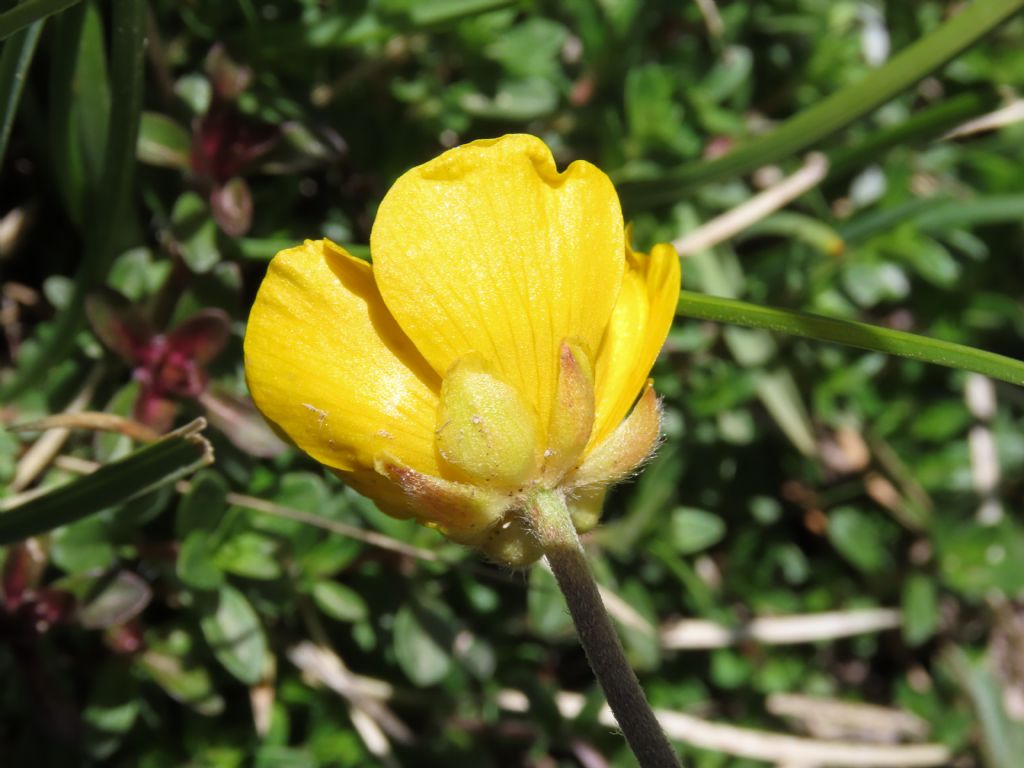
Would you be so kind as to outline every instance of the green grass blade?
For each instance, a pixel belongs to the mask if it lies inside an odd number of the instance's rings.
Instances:
[[[40,20],[19,32],[4,45],[0,61],[0,166],[2,166],[6,151],[7,144],[11,131],[27,73],[35,52],[43,24]]]
[[[951,646],[942,653],[941,660],[956,680],[972,706],[980,726],[980,745],[987,768],[1015,768],[1020,765],[1020,757],[1024,748],[1024,725],[1010,716],[1004,703],[1005,699],[1004,682],[994,674],[989,658],[973,659],[959,647]]]
[[[813,146],[887,102],[968,48],[1024,7],[1024,0],[989,0],[975,2],[927,36],[905,49],[884,65],[854,84],[843,89],[790,119],[770,133],[749,142],[720,158],[685,166],[659,179],[619,183],[620,193],[632,206],[653,205],[676,200],[692,187],[745,174],[766,164],[776,162]]]
[[[57,319],[46,341],[38,346],[34,355],[23,363],[17,375],[0,392],[0,400],[10,399],[40,379],[54,361],[63,358],[72,347],[84,320],[84,297],[103,283],[113,256],[115,229],[127,200],[135,165],[135,150],[142,104],[145,0],[114,0],[112,21],[111,110],[101,184],[103,195],[96,197],[89,221],[82,264],[75,279],[74,291],[65,309]]]
[[[81,0],[27,0],[0,15],[0,41],[4,40],[48,16],[61,11],[75,4]]]
[[[866,241],[875,236],[907,223],[911,223],[919,230],[930,233],[940,233],[955,229],[1020,222],[1024,219],[1024,194],[1004,194],[1000,195],[983,195],[968,199],[951,199],[939,197],[913,199],[896,206],[868,212],[844,224],[837,232],[847,244]]]
[[[500,9],[517,4],[518,0],[421,0],[410,6],[409,13],[410,19],[414,26],[421,27],[431,26],[449,23],[468,17]]]
[[[0,547],[71,523],[134,498],[158,487],[177,480],[212,462],[212,448],[199,433],[206,423],[200,419],[179,431],[120,460],[102,467],[92,474],[75,480],[0,514]]]
[[[925,209],[916,218],[915,224],[923,230],[930,232],[940,232],[960,228],[968,228],[995,224],[1018,223],[1024,220],[1024,194],[1007,194],[1005,195],[987,195],[965,200],[952,200],[936,204]]]
[[[682,316],[768,330],[895,355],[952,368],[975,372],[1024,387],[1024,362],[993,353],[958,344],[854,321],[828,317],[791,310],[765,307],[745,302],[682,291],[677,312]]]
[[[894,147],[919,144],[940,136],[958,125],[996,108],[1000,102],[997,95],[993,90],[960,94],[916,112],[900,123],[872,133],[868,137],[852,146],[829,152],[829,166],[828,179],[833,181],[855,172],[872,162],[877,162],[883,153]]]

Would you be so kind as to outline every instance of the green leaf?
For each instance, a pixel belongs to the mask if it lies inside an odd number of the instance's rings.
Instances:
[[[488,97],[481,93],[468,93],[461,100],[461,106],[470,114],[477,117],[498,120],[531,120],[548,114],[555,110],[558,105],[559,96],[557,88],[549,79],[535,76],[526,78],[506,81],[500,83],[493,97]]]
[[[964,432],[972,421],[971,413],[963,402],[959,400],[942,400],[918,411],[910,426],[909,433],[917,439],[942,443],[953,439]]]
[[[176,80],[174,84],[174,94],[183,101],[194,115],[202,115],[206,113],[212,100],[212,86],[209,79],[205,75],[198,73],[189,73]]]
[[[1024,363],[1004,356],[962,345],[855,321],[827,317],[798,311],[759,306],[745,302],[686,291],[681,291],[677,314],[687,317],[759,328],[896,355],[952,368],[976,372],[1024,387]]]
[[[0,41],[5,40],[21,30],[53,14],[61,11],[75,4],[81,0],[26,0],[0,15]]]
[[[218,661],[235,677],[242,682],[253,685],[262,679],[268,651],[266,637],[258,616],[247,599],[235,588],[226,584],[221,586],[215,598],[211,601],[202,600],[196,604],[205,611],[199,621],[204,636]]]
[[[182,630],[174,630],[165,637],[147,632],[146,643],[148,648],[138,660],[138,665],[171,697],[189,706],[201,715],[211,716],[219,714],[224,710],[224,700],[213,686],[210,674],[205,667],[197,666],[191,656],[192,642],[190,635]]]
[[[657,180],[619,184],[620,194],[636,206],[647,206],[679,200],[693,187],[742,175],[763,166],[777,162],[815,145],[893,98],[977,42],[999,25],[1024,8],[1024,0],[991,0],[973,3],[928,35],[918,41],[854,84],[844,88],[790,119],[770,133],[746,143],[721,158],[687,165]]]
[[[987,768],[1018,768],[1021,756],[1024,752],[1024,724],[1011,718],[1006,709],[1003,686],[993,673],[989,659],[972,660],[961,648],[951,646],[943,655],[942,660],[945,666],[949,667],[963,691],[967,694],[981,728],[981,746]]]
[[[223,573],[215,562],[212,544],[208,533],[203,530],[194,530],[185,537],[180,547],[176,563],[176,572],[178,577],[186,586],[200,590],[212,590],[220,586],[224,581]]]
[[[20,452],[20,444],[11,432],[0,431],[0,489],[6,489],[13,478],[16,470],[17,458]],[[0,509],[2,509],[2,498],[5,494],[3,490],[0,490]]]
[[[275,745],[261,746],[255,757],[254,768],[317,768],[321,763],[306,749]]]
[[[365,619],[368,614],[368,608],[362,597],[352,589],[332,581],[320,581],[313,586],[312,596],[318,607],[327,615],[342,622],[356,622]]]
[[[396,613],[393,628],[393,640],[395,655],[399,665],[410,680],[418,687],[426,687],[440,682],[450,672],[452,664],[451,651],[454,634],[449,618],[429,605],[419,604],[415,606],[406,603]]]
[[[980,599],[994,592],[1015,595],[1024,589],[1024,569],[1020,565],[1024,560],[1024,528],[1005,518],[998,526],[983,526],[967,523],[936,529],[936,542],[944,583],[969,598]]]
[[[42,21],[38,21],[27,28],[20,31],[5,44],[0,59],[0,166],[2,168],[8,142],[29,68],[35,53],[43,25]]]
[[[175,526],[176,534],[180,539],[195,531],[202,531],[208,534],[216,529],[220,523],[227,508],[228,485],[220,474],[214,470],[206,470],[199,473],[192,479],[190,488],[181,498],[178,505]]]
[[[137,157],[140,162],[156,166],[186,170],[190,168],[191,137],[187,130],[171,118],[161,114],[147,111],[142,113],[137,146]]]
[[[883,526],[883,520],[875,516],[850,507],[842,507],[831,512],[829,516],[828,533],[829,539],[836,548],[848,561],[861,570],[867,572],[877,572],[889,563],[888,543]]]
[[[278,541],[266,535],[250,531],[244,531],[230,536],[217,550],[214,557],[216,564],[225,571],[247,578],[262,580],[274,579],[281,575],[282,569],[278,553],[279,548]]]
[[[410,20],[415,27],[430,26],[450,23],[467,17],[500,9],[509,6],[517,4],[518,0],[415,0],[410,5],[408,12]]]
[[[829,163],[828,178],[830,182],[835,182],[868,165],[879,160],[883,153],[892,148],[924,143],[942,135],[949,130],[971,119],[994,109],[998,104],[997,94],[988,91],[959,94],[920,110],[894,125],[870,132],[866,138],[850,146],[828,153]]]
[[[626,77],[624,96],[626,116],[631,139],[638,144],[641,150],[666,148],[681,154],[691,154],[699,148],[695,137],[686,127],[683,109],[674,92],[676,74],[670,67],[648,64],[641,67],[630,68]]]
[[[77,76],[79,69],[87,69],[81,62],[85,55],[82,48],[90,49],[85,43],[87,17],[90,13],[90,4],[84,3],[55,18],[51,25],[53,42],[48,69],[48,140],[52,164],[61,170],[55,176],[56,186],[69,217],[81,231],[84,227],[84,207],[89,199],[87,190],[78,117],[81,112],[81,101],[77,96]]]
[[[168,260],[154,260],[153,252],[148,247],[136,247],[123,252],[115,259],[108,276],[107,286],[116,290],[134,302],[141,302],[156,292],[159,286],[163,285],[171,269],[171,265]]]
[[[163,485],[173,482],[212,462],[212,450],[209,444],[199,433],[206,423],[200,419],[185,428],[114,463],[105,465],[92,474],[77,479],[0,514],[0,545],[12,543],[81,520],[102,510],[122,503]]]
[[[725,523],[716,515],[699,509],[679,507],[671,513],[669,533],[674,549],[681,554],[693,554],[709,548],[720,541],[725,535]]]
[[[552,20],[541,18],[530,18],[512,27],[486,47],[487,56],[500,63],[508,74],[519,77],[540,76],[552,76],[558,65],[558,55],[569,33],[565,26]]]
[[[844,252],[845,246],[841,236],[830,226],[814,217],[791,211],[780,211],[756,222],[745,230],[740,237],[747,238],[765,236],[775,236],[793,240],[798,240],[818,250],[824,254],[834,257],[840,256]]]
[[[917,227],[932,233],[941,233],[957,229],[1005,223],[1017,223],[1024,217],[1024,194],[1009,194],[1005,195],[982,195],[973,199],[937,202],[912,211],[912,220]]]
[[[493,677],[497,662],[493,646],[486,639],[471,633],[463,634],[461,639],[465,638],[469,641],[464,645],[459,645],[456,649],[457,658],[463,667],[475,678],[482,681],[490,681]]]
[[[916,573],[909,576],[903,586],[902,602],[903,618],[903,637],[910,646],[917,646],[928,640],[934,633],[938,623],[938,596],[934,581],[924,574]]]
[[[751,661],[744,656],[729,648],[712,651],[711,660],[711,680],[717,685],[727,690],[737,689],[747,684],[754,671]]]
[[[783,432],[800,452],[809,456],[815,454],[817,449],[811,417],[801,397],[798,387],[789,370],[782,368],[771,371],[762,371],[757,374],[757,394],[762,403]]]
[[[72,102],[73,116],[77,138],[81,148],[86,184],[85,191],[94,205],[100,191],[109,129],[111,101],[110,82],[108,73],[106,42],[102,17],[95,4],[87,2],[84,6],[86,12],[75,73]],[[90,211],[90,200],[85,200],[83,211]]]
[[[323,540],[306,549],[297,560],[303,574],[311,579],[325,578],[335,574],[353,561],[363,549],[363,545],[355,539],[342,537],[332,537]]]
[[[55,19],[49,78],[49,139],[56,182],[69,216],[81,230],[87,230],[91,223],[92,208],[99,199],[111,113],[110,106],[111,95],[107,64],[107,47],[103,22],[95,2],[86,2]]]
[[[116,555],[111,539],[109,516],[100,515],[86,518],[57,529],[52,537],[50,555],[55,565],[69,574],[79,574],[91,570],[108,568],[114,564]],[[6,516],[0,514],[0,525]]]
[[[114,255],[115,229],[123,214],[133,175],[142,90],[145,68],[143,63],[145,0],[114,0],[112,16],[111,104],[101,180],[98,186],[104,193],[93,200],[82,260],[75,278],[75,292],[67,308],[60,313],[48,337],[21,360],[17,374],[0,389],[0,400],[7,401],[34,384],[51,369],[53,361],[63,359],[74,345],[77,333],[84,323],[84,297],[103,283]],[[36,0],[17,7],[7,14],[14,13],[27,5],[56,10],[66,5]],[[0,33],[4,29],[0,20]]]
[[[959,263],[947,249],[939,243],[929,238],[915,238],[914,247],[907,250],[905,257],[916,273],[940,288],[951,289],[956,285],[961,273],[961,268]]]
[[[220,261],[221,257],[217,242],[217,227],[207,203],[194,192],[186,192],[179,197],[174,206],[171,217],[173,234],[181,252],[182,257],[192,271],[201,274],[209,271]]]

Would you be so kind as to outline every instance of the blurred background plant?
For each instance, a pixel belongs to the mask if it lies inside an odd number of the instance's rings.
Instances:
[[[365,256],[376,203],[396,175],[459,142],[520,130],[541,135],[564,163],[581,156],[609,171],[619,184],[639,248],[677,238],[781,182],[812,148],[824,153],[828,170],[783,212],[756,215],[736,237],[711,245],[683,239],[685,289],[935,337],[1020,358],[1024,331],[1024,25],[1011,0],[697,2],[449,0],[169,2],[162,0],[0,2],[0,239],[3,423],[47,430],[0,433],[0,562],[0,761],[5,765],[255,766],[474,765],[630,765],[624,744],[612,734],[549,573],[503,573],[425,529],[390,519],[269,433],[246,400],[240,348],[248,304],[272,254],[307,237],[326,236]],[[642,478],[616,491],[587,545],[633,663],[690,765],[1018,765],[1024,746],[1023,392],[982,375],[814,340],[707,322],[686,298],[655,377],[666,399],[668,443]],[[158,430],[206,415],[217,463],[182,479],[208,459],[193,434],[134,450]],[[910,59],[892,56],[924,38]]]

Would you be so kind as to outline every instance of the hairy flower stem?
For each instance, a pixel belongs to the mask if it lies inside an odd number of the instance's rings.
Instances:
[[[592,669],[606,696],[609,705],[629,745],[642,768],[680,768],[680,762],[657,721],[635,674],[627,661],[623,648],[602,601],[563,496],[555,491],[541,491],[533,497],[530,511],[535,532],[568,606],[580,641]]]

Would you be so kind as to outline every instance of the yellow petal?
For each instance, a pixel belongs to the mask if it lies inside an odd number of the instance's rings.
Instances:
[[[370,266],[323,239],[283,251],[273,259],[250,314],[244,345],[247,380],[255,402],[264,415],[318,462],[340,470],[373,469],[375,456],[385,452],[420,472],[438,474],[434,451],[434,429],[440,381],[390,316],[379,295]]]
[[[476,351],[534,406],[542,430],[548,426],[556,385],[560,343],[573,336],[586,348],[596,350],[619,291],[623,269],[623,223],[618,197],[608,177],[588,162],[575,162],[559,175],[549,149],[535,136],[515,135],[456,148],[400,177],[380,204],[371,239],[375,275],[387,308],[437,372],[443,375],[457,359]]]
[[[623,278],[621,290],[605,335],[598,350],[595,369],[596,415],[595,426],[590,442],[591,448],[604,440],[626,416],[644,384],[672,324],[680,290],[680,261],[673,247],[667,244],[656,245],[649,255],[632,251],[627,241],[626,248],[627,271]]]

